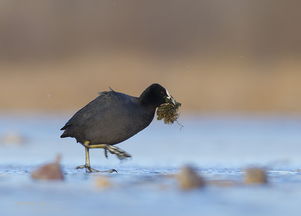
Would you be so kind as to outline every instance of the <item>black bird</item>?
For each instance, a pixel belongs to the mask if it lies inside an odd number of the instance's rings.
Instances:
[[[60,138],[69,137],[73,137],[74,138],[85,147],[85,157],[86,155],[85,165],[79,166],[76,169],[85,168],[87,172],[96,172],[99,171],[90,167],[89,149],[94,148],[103,148],[105,151],[105,155],[107,158],[107,151],[113,154],[116,154],[119,159],[123,159],[131,156],[129,154],[113,145],[117,144],[133,136],[148,126],[152,122],[157,107],[164,103],[168,100],[175,104],[174,100],[167,90],[159,84],[152,84],[142,92],[142,94],[138,97],[131,96],[126,94],[114,91],[115,90],[101,92],[100,95],[77,112],[74,115],[65,125],[61,130],[65,130],[64,131]]]

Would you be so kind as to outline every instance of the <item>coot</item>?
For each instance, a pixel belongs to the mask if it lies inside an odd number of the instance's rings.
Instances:
[[[60,129],[64,131],[60,138],[69,137],[73,137],[74,138],[85,147],[85,157],[86,155],[85,165],[79,166],[76,168],[86,168],[86,172],[96,172],[99,171],[90,167],[89,149],[94,148],[103,148],[105,151],[105,155],[107,158],[107,151],[113,154],[116,154],[119,159],[123,159],[131,156],[127,153],[119,148],[113,146],[133,136],[148,126],[152,122],[157,107],[164,103],[168,100],[175,104],[174,100],[167,90],[159,84],[152,84],[142,92],[140,96],[136,97],[112,90],[103,92],[95,99],[74,114],[74,116]]]

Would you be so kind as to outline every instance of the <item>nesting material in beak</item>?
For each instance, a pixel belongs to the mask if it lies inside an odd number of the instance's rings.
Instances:
[[[179,113],[178,110],[181,105],[181,103],[176,102],[171,96],[166,98],[166,103],[160,105],[157,109],[157,118],[158,120],[162,120],[163,119],[165,124],[171,124],[175,122],[178,118],[179,117]]]

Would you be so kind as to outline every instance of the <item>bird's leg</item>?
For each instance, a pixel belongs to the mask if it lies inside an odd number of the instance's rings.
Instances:
[[[85,148],[85,165],[82,165],[75,168],[77,169],[81,169],[86,168],[86,172],[107,172],[109,173],[118,172],[114,169],[113,169],[101,171],[91,168],[90,163],[89,149],[94,147],[90,147],[94,145],[90,145],[90,141],[85,141],[83,144]],[[101,148],[100,146],[99,148]]]
[[[89,148],[105,148],[108,146],[105,144],[90,144],[84,143],[85,146]]]
[[[111,145],[107,145],[106,150],[108,150],[111,154],[115,154],[118,158],[118,159],[123,160],[123,159],[130,158],[131,156],[130,154],[123,150],[115,146]]]
[[[105,152],[103,153],[105,153],[105,157],[108,158],[107,151],[107,145],[105,144],[91,144],[91,145],[88,143],[84,143],[85,146],[89,148],[103,148]]]
[[[86,172],[99,172],[101,171],[91,168],[90,163],[89,148],[85,147],[85,151],[86,159],[85,164],[86,168]]]
[[[123,159],[131,157],[131,155],[123,150],[117,147],[112,145],[102,144],[93,144],[88,146],[90,147],[88,148],[103,148],[105,151],[105,155],[107,158],[107,152],[108,150],[111,154],[115,154],[120,160],[124,160]]]
[[[81,169],[86,168],[86,172],[99,172],[98,170],[91,168],[90,163],[89,148],[85,146],[85,165],[82,165],[75,168],[77,169]],[[90,141],[86,141],[85,143],[89,142]]]

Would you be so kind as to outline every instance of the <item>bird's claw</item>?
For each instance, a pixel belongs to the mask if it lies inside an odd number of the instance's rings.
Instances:
[[[99,172],[110,173],[118,173],[116,169],[111,169],[102,171],[89,167],[91,166],[83,165],[79,165],[81,166],[77,166],[76,169],[81,169],[85,168],[87,173]]]
[[[101,172],[99,170],[89,167],[91,166],[83,165],[79,165],[81,166],[77,166],[76,169],[81,169],[85,168],[87,170],[85,171],[89,173],[96,172]]]
[[[78,166],[74,169],[82,169],[87,167],[85,165],[81,165],[79,166]]]
[[[103,171],[101,172],[115,173],[113,172],[117,173],[119,172],[115,169],[109,169],[111,170]]]
[[[87,167],[86,170],[86,172],[90,173],[97,172],[101,172],[99,170],[89,167]]]

